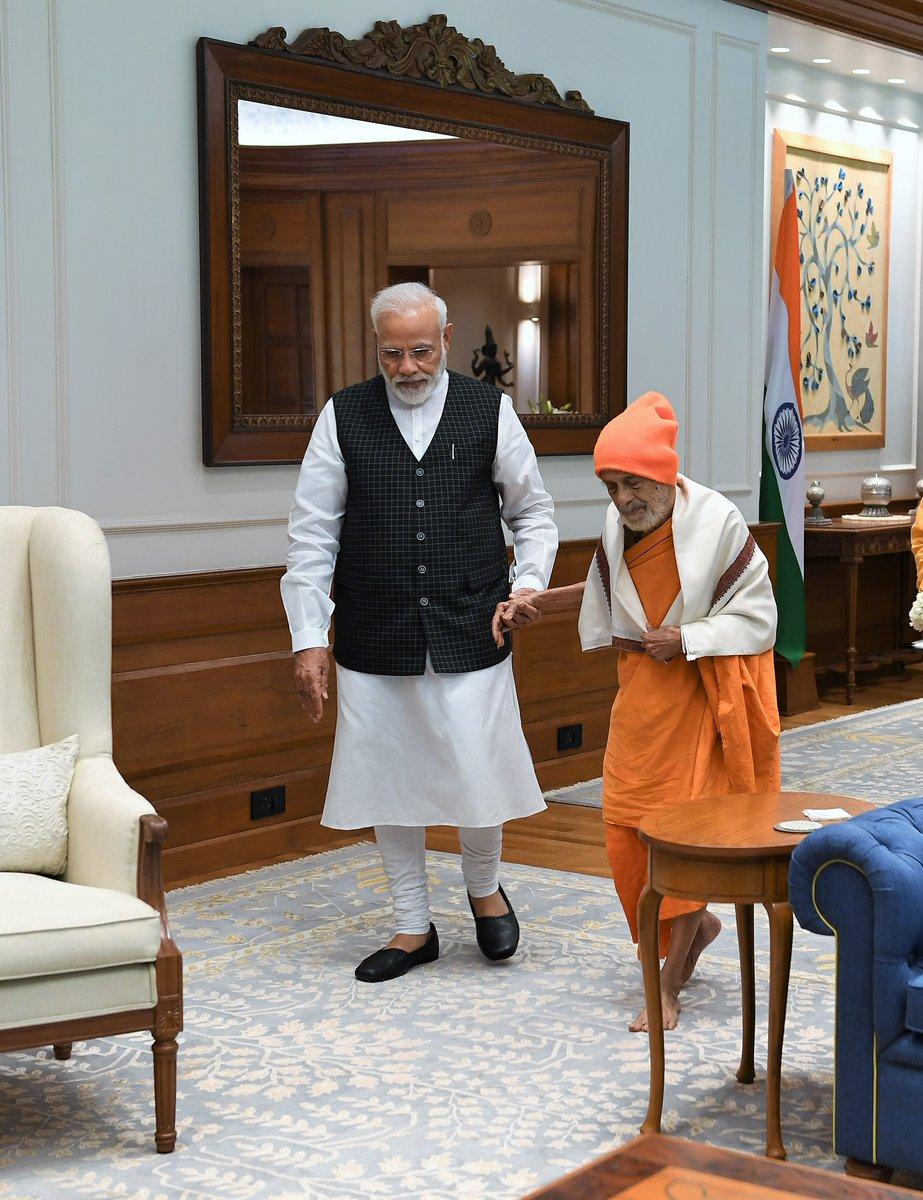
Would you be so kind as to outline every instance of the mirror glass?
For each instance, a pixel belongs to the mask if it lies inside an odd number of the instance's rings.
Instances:
[[[594,370],[596,343],[598,162],[508,142],[480,141],[421,129],[238,99],[241,418],[313,418],[329,395],[378,371],[368,313],[368,300],[381,286],[411,280],[426,282],[445,298],[455,331],[447,366],[502,387],[524,417],[598,411]]]

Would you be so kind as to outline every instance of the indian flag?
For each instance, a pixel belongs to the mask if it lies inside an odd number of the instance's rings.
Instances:
[[[785,170],[785,199],[779,225],[770,297],[768,338],[764,393],[762,465],[759,510],[760,520],[781,523],[778,544],[776,595],[779,617],[776,650],[796,668],[805,653],[806,631],[804,580],[804,514],[805,492],[803,474],[804,436],[800,387],[801,335],[801,278],[796,191],[793,171]]]

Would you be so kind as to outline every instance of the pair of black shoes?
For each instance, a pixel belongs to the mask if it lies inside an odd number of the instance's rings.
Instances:
[[[439,940],[435,927],[431,922],[427,941],[416,950],[409,952],[396,948],[384,947],[363,960],[355,970],[355,977],[362,982],[382,982],[398,978],[417,966],[436,961],[439,956]],[[501,885],[499,892],[509,911],[501,916],[478,917],[469,894],[469,903],[474,918],[477,943],[482,954],[491,961],[500,961],[512,957],[518,946],[521,931],[514,911]]]

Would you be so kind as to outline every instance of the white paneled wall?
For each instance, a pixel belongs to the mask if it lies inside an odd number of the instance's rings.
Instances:
[[[157,0],[156,4],[106,0],[0,0],[0,170],[3,176],[0,341],[0,502],[72,505],[93,514],[107,529],[118,577],[280,563],[296,467],[204,468],[201,464],[197,163],[194,45],[200,34],[243,43],[270,25],[283,24],[293,37],[309,22],[358,36],[380,17],[417,22],[431,11],[406,0],[315,0]],[[766,15],[718,0],[639,0],[631,5],[594,0],[468,0],[448,5],[448,18],[468,35],[492,41],[512,70],[542,70],[562,89],[578,87],[599,114],[631,122],[629,391],[663,390],[674,401],[683,421],[684,470],[730,492],[749,518],[755,517],[764,325],[763,137],[766,45]],[[563,538],[597,535],[604,501],[587,457],[543,459]]]
[[[893,155],[887,358],[886,445],[880,449],[808,453],[806,460],[807,479],[820,478],[831,501],[858,501],[862,479],[879,469],[892,481],[895,495],[912,495],[922,458],[919,412],[922,400],[920,366],[921,344],[921,238],[923,234],[923,143],[920,132],[899,126],[898,120],[903,117],[923,128],[923,102],[919,96],[857,80],[842,78],[793,63],[772,64],[769,72],[767,111],[767,155],[773,128],[809,133],[823,138],[861,146],[889,149]],[[885,118],[882,123],[832,112],[824,106],[832,100],[853,113],[868,105]],[[788,95],[802,98],[793,102]]]

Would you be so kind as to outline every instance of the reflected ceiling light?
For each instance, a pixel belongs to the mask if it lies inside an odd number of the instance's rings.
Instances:
[[[898,119],[898,124],[904,127],[914,129],[919,129],[919,125],[907,117],[902,117]]]
[[[812,62],[816,64],[830,64],[832,61],[832,59],[827,57],[819,57],[814,59],[813,57]]]
[[[832,99],[825,102],[824,107],[831,111],[843,113],[848,112],[848,109],[841,105],[838,101]]]
[[[859,115],[864,118],[868,119],[881,121],[883,118],[875,109],[870,106],[865,106],[859,110]]]
[[[785,93],[785,98],[792,101],[803,103],[807,103],[806,99],[803,97],[794,93]]]
[[[872,72],[869,68],[860,67],[862,68],[853,68],[851,72],[852,74],[861,76],[868,75]]]
[[[790,48],[783,46],[778,46],[774,47],[770,47],[770,53],[777,54],[785,54],[790,53]]]
[[[897,77],[888,78],[888,83],[896,85],[906,84],[907,80],[905,78]]]

